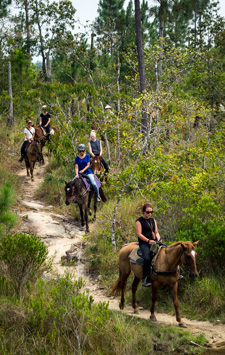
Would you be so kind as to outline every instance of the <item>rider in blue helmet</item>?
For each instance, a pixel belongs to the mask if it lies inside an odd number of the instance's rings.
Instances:
[[[95,181],[94,175],[91,170],[90,167],[90,155],[85,153],[85,145],[83,144],[79,144],[78,147],[79,154],[76,156],[75,161],[75,177],[78,178],[79,178],[79,174],[85,174],[89,178],[90,182],[94,189],[97,195],[97,201],[100,202],[101,200],[99,193],[99,189]]]

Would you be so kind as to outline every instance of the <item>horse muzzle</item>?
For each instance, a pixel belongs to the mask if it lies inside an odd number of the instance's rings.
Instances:
[[[66,200],[65,203],[66,205],[70,205],[70,202]]]
[[[194,278],[199,276],[198,272],[197,272],[190,270],[189,273],[189,277]]]

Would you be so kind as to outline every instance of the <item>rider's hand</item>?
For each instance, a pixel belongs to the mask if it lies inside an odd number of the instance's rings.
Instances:
[[[155,244],[156,242],[157,241],[151,240],[149,240],[149,244]]]
[[[78,176],[77,174],[75,178],[78,179],[79,178],[79,174]]]

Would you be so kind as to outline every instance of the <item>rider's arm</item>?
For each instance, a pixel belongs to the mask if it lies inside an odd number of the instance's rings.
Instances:
[[[162,241],[159,233],[158,230],[157,224],[155,220],[154,219],[155,225],[155,233],[157,241],[161,241],[160,242]]]
[[[102,154],[102,145],[100,140],[100,153],[99,155],[101,158]]]
[[[78,169],[78,164],[75,164],[75,176],[78,177],[78,173],[79,167]]]
[[[80,173],[84,173],[89,167],[90,166],[90,162],[88,162],[86,166],[83,170],[80,171]]]
[[[90,155],[93,157],[95,157],[95,155],[93,154],[90,142],[88,142],[88,146]]]
[[[40,122],[39,120],[41,126],[42,124],[42,117],[40,115]]]
[[[142,232],[142,227],[140,222],[138,221],[136,221],[135,228],[136,228],[136,232],[139,238],[140,239],[144,241],[149,243],[150,244],[155,244],[155,241],[154,240],[150,240],[143,235]]]

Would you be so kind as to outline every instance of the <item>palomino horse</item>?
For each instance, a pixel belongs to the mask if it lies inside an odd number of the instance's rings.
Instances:
[[[90,205],[92,197],[94,192],[92,188],[86,187],[85,183],[82,177],[77,178],[79,179],[75,179],[68,183],[66,181],[65,184],[66,184],[65,189],[66,200],[65,201],[66,205],[69,205],[75,198],[80,210],[81,223],[81,227],[80,230],[84,230],[84,223],[83,208],[85,212],[85,215],[86,233],[90,232],[89,231],[88,220],[88,211],[91,216],[90,207]],[[97,203],[97,197],[95,193],[94,195],[94,219],[96,219]],[[106,202],[107,200],[101,187],[100,186],[99,191],[100,195],[103,202]]]
[[[31,178],[32,182],[34,180],[33,173],[34,168],[36,161],[38,161],[43,164],[44,162],[41,150],[41,141],[35,138],[28,146],[25,152],[25,161],[27,172],[27,176],[30,176],[31,174]],[[29,172],[30,169],[30,174]]]
[[[154,266],[153,267],[151,276],[152,278],[152,304],[150,310],[151,314],[149,318],[153,321],[157,321],[154,313],[155,305],[157,298],[157,291],[159,287],[168,286],[171,288],[171,292],[176,314],[176,319],[179,323],[180,327],[186,328],[186,325],[182,322],[179,310],[177,295],[179,270],[178,266],[182,263],[188,268],[190,277],[194,277],[198,275],[196,264],[196,256],[195,247],[199,242],[192,243],[190,242],[178,242],[165,248],[161,248],[159,252]],[[124,300],[125,302],[124,294],[126,286],[126,282],[132,270],[135,276],[132,286],[132,305],[134,309],[134,313],[138,313],[138,310],[136,298],[136,293],[139,283],[142,278],[142,266],[130,262],[129,256],[132,250],[138,246],[132,243],[122,247],[119,254],[119,268],[120,274],[118,279],[112,288],[112,292],[121,293],[121,300],[119,305],[120,309],[124,309]]]

